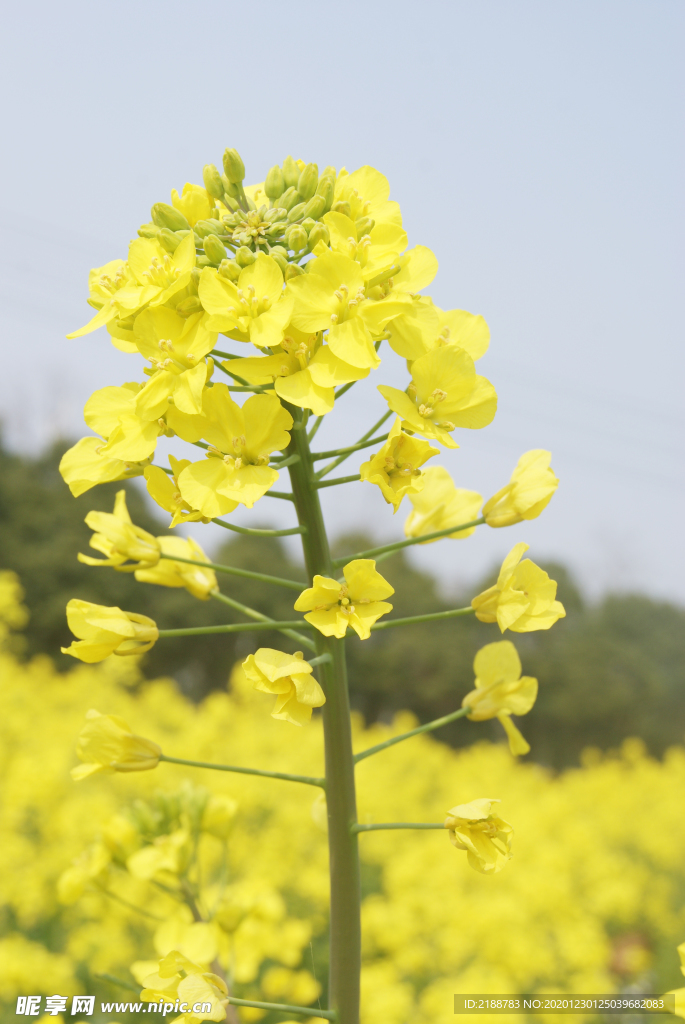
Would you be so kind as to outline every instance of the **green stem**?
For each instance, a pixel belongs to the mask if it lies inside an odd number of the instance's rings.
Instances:
[[[299,460],[299,455],[294,455],[281,461],[275,461],[271,463],[271,468],[280,469],[286,468],[293,464]]]
[[[352,826],[352,830],[356,833],[363,832],[387,830],[428,830],[439,829],[444,830],[446,826],[442,823],[394,823],[364,824],[357,824]]]
[[[177,758],[161,754],[159,759],[162,761],[192,767],[264,777],[286,781],[297,782],[321,788],[325,788],[326,783],[324,778],[315,777],[235,766],[223,765],[214,763]]]
[[[326,458],[333,458],[338,456],[351,454],[358,450],[368,447],[380,442],[386,441],[389,435],[386,433],[345,448],[323,452],[312,453],[312,460],[315,461]]]
[[[286,529],[264,529],[248,528],[229,523],[217,518],[210,520],[217,525],[240,534],[258,537],[278,537],[294,535],[303,533],[306,528],[298,525],[298,526]]]
[[[317,417],[313,426],[308,433],[308,442],[311,443],[319,429],[323,421],[324,417],[323,415]]]
[[[215,589],[211,594],[215,599],[231,607],[254,620],[266,623],[268,622],[276,624],[274,620],[252,608],[241,603]],[[316,650],[316,643],[310,638],[291,629],[278,630],[297,642],[302,644],[311,650]]]
[[[319,1017],[336,1022],[337,1018],[335,1013],[331,1011],[324,1011],[317,1008],[296,1006],[296,1005],[244,1000],[229,995],[228,1002],[233,1005],[257,1008],[314,1017]]]
[[[411,625],[431,621],[437,621],[475,613],[475,609],[471,606],[464,607],[466,608],[453,609],[441,612],[430,613],[422,615],[405,617],[378,623],[371,626],[371,630],[375,631],[400,626]]]
[[[294,497],[292,493],[281,492],[270,489],[266,492],[265,496],[290,501],[295,501]]]
[[[266,391],[275,389],[273,383],[266,385],[252,385],[245,379],[235,374],[220,363],[215,363],[223,372],[242,386],[228,386],[229,391],[249,391],[257,394]]]
[[[461,708],[457,711],[427,723],[405,733],[397,735],[387,740],[365,750],[355,755],[354,759],[355,763],[358,763],[366,758],[405,740],[422,733],[432,731],[469,714],[471,710],[469,706]]]
[[[160,558],[197,566],[240,577],[258,580],[262,582],[270,583],[300,592],[304,589],[305,584],[249,570],[240,569],[235,567],[206,562],[201,562],[174,555],[161,553]]]
[[[290,621],[270,620],[266,622],[260,622],[193,627],[187,627],[175,629],[158,630],[159,638],[168,638],[184,636],[205,635],[240,632],[255,632],[267,630],[280,630],[292,628],[312,628],[304,619]]]
[[[345,477],[335,478],[336,479],[325,481],[317,481],[314,486],[319,489],[338,485],[353,482],[360,480],[360,474],[356,474]]]
[[[95,973],[93,977],[110,983],[129,991],[135,992],[139,994],[141,990],[141,986],[136,985],[108,973]]]
[[[159,922],[163,921],[164,919],[142,908],[111,891],[96,883],[96,888],[101,894],[126,907],[149,919]]]
[[[361,964],[360,873],[357,837],[349,829],[356,821],[356,801],[349,698],[347,682],[344,641],[326,637],[317,633],[315,637],[320,654],[330,654],[331,660],[321,665],[320,680],[327,700],[321,709],[324,729],[330,877],[330,925],[329,1004],[339,1024],[359,1024],[359,980]],[[317,574],[332,576],[333,567],[319,497],[313,482],[311,454],[305,432],[292,432],[288,452],[301,454],[300,460],[289,468],[298,521],[308,528],[302,539],[307,574],[310,580]]]
[[[373,427],[362,436],[356,444],[360,444],[373,436],[376,432],[393,414],[392,410],[388,410],[373,426]],[[346,459],[348,455],[342,455],[337,458],[326,466],[316,474],[317,479],[320,479],[334,469]]]
[[[345,564],[352,559],[365,558],[381,554],[391,553],[404,548],[444,537],[476,527],[486,522],[483,516],[469,522],[417,537],[415,537],[370,549],[340,558],[334,560],[334,567]]]

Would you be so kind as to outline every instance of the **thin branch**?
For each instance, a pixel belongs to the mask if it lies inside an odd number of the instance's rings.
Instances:
[[[96,884],[96,889],[102,894],[128,908],[150,919],[160,922],[164,919],[140,907],[108,889]]]
[[[389,434],[387,433],[370,439],[359,442],[349,447],[325,452],[318,452],[312,453],[311,458],[314,461],[326,458],[334,458],[338,456],[351,454],[358,450],[371,446],[377,443],[387,440]]]
[[[213,590],[211,593],[214,598],[231,607],[252,619],[263,622],[276,622],[267,616],[231,598],[217,590]],[[284,630],[278,630],[297,642],[303,644],[311,650],[316,650],[316,643],[308,637],[293,630],[286,629]]]
[[[95,973],[93,977],[110,983],[127,990],[135,992],[139,994],[141,990],[141,986],[135,985],[108,973]]]
[[[300,461],[300,455],[296,453],[280,461],[275,461],[271,463],[271,468],[278,469],[285,468],[296,463]]]
[[[295,590],[302,591],[307,584],[249,570],[208,562],[201,562],[174,555],[161,553],[160,558],[205,568],[235,576],[257,580]]]
[[[441,538],[476,527],[486,522],[482,516],[475,520],[431,533],[381,546],[333,560],[334,567],[344,564],[351,559],[362,558],[389,553],[414,545]]]
[[[355,482],[360,480],[360,474],[355,474],[345,477],[341,477],[326,481],[315,481],[314,486],[318,489],[334,486],[351,482]]]
[[[190,627],[162,630],[158,631],[159,638],[168,638],[184,636],[205,635],[240,632],[257,632],[272,629],[279,631],[288,628],[314,628],[304,619],[297,620],[270,620],[266,622],[257,622],[241,624],[228,624],[212,626]]]
[[[271,1010],[276,1010],[280,1012],[292,1013],[306,1016],[319,1017],[332,1021],[336,1021],[338,1015],[333,1011],[327,1011],[317,1008],[296,1006],[296,1005],[244,1000],[232,996],[228,996],[228,1002],[235,1005]]]
[[[323,415],[316,417],[314,425],[307,435],[308,442],[312,441],[319,429],[324,419]]]
[[[389,620],[380,623],[376,623],[369,628],[373,631],[400,626],[416,624],[431,621],[437,621],[465,615],[474,614],[475,610],[471,605],[464,608],[454,609],[441,612],[432,613]]]
[[[298,526],[286,529],[264,529],[248,528],[229,523],[217,518],[210,520],[217,525],[240,534],[258,537],[280,537],[307,533],[306,526]],[[171,473],[171,469],[167,472]]]
[[[422,733],[432,731],[469,714],[471,710],[469,706],[461,708],[457,711],[427,723],[405,733],[394,736],[387,740],[369,748],[355,755],[354,760],[355,764],[366,758],[403,741]]]
[[[359,440],[358,444],[363,442],[373,436],[376,432],[393,414],[392,410],[388,410],[373,426],[370,430],[365,433]],[[347,458],[347,455],[342,455],[337,458],[326,466],[315,475],[320,479],[331,471]]]
[[[166,762],[192,767],[250,775],[286,781],[296,782],[321,788],[325,788],[325,779],[323,778],[242,767],[225,765],[208,762],[178,758],[161,754],[159,760]]]
[[[294,495],[291,493],[275,491],[270,489],[265,493],[265,497],[270,497],[290,501],[294,501]]]
[[[394,822],[392,823],[366,824],[354,824],[349,828],[353,834],[363,832],[387,830],[430,830],[437,829],[444,830],[446,826],[442,823],[414,823]]]

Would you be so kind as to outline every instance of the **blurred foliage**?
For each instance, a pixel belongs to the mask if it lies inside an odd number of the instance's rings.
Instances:
[[[655,756],[685,737],[685,610],[638,595],[610,595],[594,606],[587,603],[565,567],[543,565],[559,583],[559,594],[568,614],[553,630],[515,636],[525,673],[540,679],[540,693],[534,709],[519,723],[532,748],[531,758],[557,768],[577,762],[583,747],[616,748],[626,736],[640,736]],[[72,661],[57,652],[71,640],[63,609],[71,596],[147,614],[165,628],[240,620],[230,609],[213,601],[199,602],[183,591],[137,583],[130,575],[86,567],[76,560],[77,551],[86,551],[90,533],[82,520],[90,509],[112,510],[117,484],[100,486],[74,500],[56,469],[64,446],[59,444],[39,459],[28,459],[0,449],[0,564],[19,573],[32,615],[26,633],[27,653],[48,652],[64,670]],[[472,662],[478,648],[501,637],[497,627],[466,618],[374,633],[369,641],[348,640],[350,688],[354,707],[370,722],[388,720],[399,710],[410,709],[424,722],[454,710],[473,683]],[[277,633],[173,639],[157,644],[143,662],[146,676],[173,675],[185,694],[196,700],[225,684],[234,661],[262,645],[292,650],[295,645]],[[455,597],[445,598],[434,578],[414,567],[403,553],[381,562],[382,572],[395,588],[393,615],[418,614],[454,606]],[[212,555],[214,561],[302,580],[303,571],[279,541],[231,535]],[[223,574],[218,581],[223,592],[276,618],[291,618],[294,592]],[[479,738],[501,739],[498,722],[468,723],[458,721],[440,731],[437,737],[458,747]],[[127,483],[128,504],[134,522],[157,535],[165,533],[165,519],[152,513],[137,484]],[[368,536],[342,537],[335,554],[352,553],[372,545]],[[194,523],[192,533],[203,546],[218,532]],[[491,574],[474,589],[475,594],[492,582]],[[457,603],[468,603],[471,593],[456,596]]]

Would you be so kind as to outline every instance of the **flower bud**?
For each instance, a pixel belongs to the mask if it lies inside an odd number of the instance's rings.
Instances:
[[[210,259],[212,263],[219,264],[227,255],[225,246],[215,234],[208,234],[203,241],[205,255]]]
[[[188,296],[176,305],[176,313],[185,319],[198,312],[202,312],[203,308],[198,296]]]
[[[331,208],[333,212],[338,212],[350,218],[351,218],[351,206],[349,202],[345,201],[339,201],[334,203]]]
[[[291,186],[283,193],[279,200],[279,206],[287,212],[291,210],[296,204],[301,203],[301,198],[295,187]]]
[[[327,226],[321,222],[317,222],[309,233],[308,246],[311,252],[319,241],[323,241],[325,245],[329,245],[330,241],[330,232]]]
[[[308,246],[308,238],[307,233],[301,225],[293,225],[286,233],[286,241],[288,248],[297,253]]]
[[[240,246],[236,253],[235,260],[239,267],[244,268],[255,262],[256,257],[255,253],[246,246]]]
[[[312,217],[307,217],[301,221],[301,225],[307,233],[309,235],[316,222]]]
[[[310,217],[316,220],[324,214],[326,206],[326,200],[324,196],[316,194],[306,203],[303,213],[305,218]]]
[[[315,194],[318,183],[318,165],[311,163],[306,165],[299,177],[297,185],[297,189],[303,199],[308,200]]]
[[[174,232],[167,228],[163,228],[161,229],[157,229],[158,232],[157,237],[162,246],[171,254],[173,254],[180,243],[182,238]]]
[[[160,228],[154,223],[148,223],[140,226],[137,233],[140,237],[147,238],[154,238],[158,236],[160,232]]]
[[[208,219],[198,220],[193,229],[196,235],[201,239],[210,234],[218,235],[224,232],[222,221],[212,218]]]
[[[295,160],[289,155],[284,161],[282,169],[285,186],[288,188],[293,187],[297,187],[300,175],[300,170]]]
[[[274,200],[279,198],[285,190],[285,183],[282,170],[279,165],[274,165],[269,171],[266,177],[264,187],[265,193],[269,199]]]
[[[275,260],[284,275],[289,265],[286,253],[279,247],[276,249],[271,249],[269,255]]]
[[[284,275],[286,281],[290,280],[305,273],[303,268],[291,263],[289,263]]]
[[[245,168],[243,162],[236,149],[227,148],[224,153],[223,158],[223,165],[225,174],[231,184],[241,184],[245,176]]]
[[[358,238],[368,235],[375,225],[375,220],[367,216],[359,218],[355,223]]]
[[[221,261],[218,270],[219,275],[231,281],[236,282],[240,275],[241,268],[235,260],[228,258]]]
[[[307,203],[301,202],[292,207],[288,214],[288,218],[287,219],[289,223],[293,223],[299,220],[303,217],[306,204]]]
[[[223,199],[224,189],[220,173],[214,164],[208,164],[203,167],[203,182],[206,190],[214,199]]]
[[[151,210],[153,222],[160,228],[166,227],[173,231],[181,229],[188,229],[190,226],[184,215],[177,209],[165,203],[155,203]]]
[[[335,182],[335,177],[323,176],[319,180],[317,188],[317,195],[323,196],[325,203],[324,212],[328,212],[332,206],[334,194]]]

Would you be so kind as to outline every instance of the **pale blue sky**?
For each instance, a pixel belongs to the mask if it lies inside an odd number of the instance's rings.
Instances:
[[[286,154],[350,169],[369,162],[388,175],[411,241],[432,247],[441,267],[430,293],[442,305],[484,314],[492,329],[492,349],[479,365],[501,395],[498,417],[485,431],[458,431],[461,448],[442,459],[460,485],[489,494],[506,482],[521,452],[534,447],[551,448],[562,487],[540,520],[504,531],[482,530],[466,541],[430,545],[415,557],[439,572],[447,587],[471,581],[519,540],[528,541],[533,559],[556,557],[573,567],[590,593],[633,588],[685,602],[682,556],[682,314],[683,53],[685,10],[682,0],[454,0],[450,2],[246,3],[66,2],[24,4],[6,10],[3,54],[5,158],[0,169],[0,218],[5,239],[2,260],[3,352],[0,400],[8,439],[14,447],[34,451],[58,430],[81,437],[81,409],[91,390],[140,375],[133,358],[112,350],[105,333],[68,343],[63,335],[84,322],[87,270],[124,253],[153,202],[200,177],[204,162],[219,162],[225,145],[239,148],[254,182]],[[326,446],[362,433],[383,411],[376,383],[407,383],[401,359],[394,358],[349,396],[319,435]],[[327,491],[326,502],[335,531],[362,523],[383,539],[400,536],[405,507],[394,517],[369,484]],[[264,500],[245,522],[274,518],[284,503]],[[212,526],[197,535],[211,547]]]

